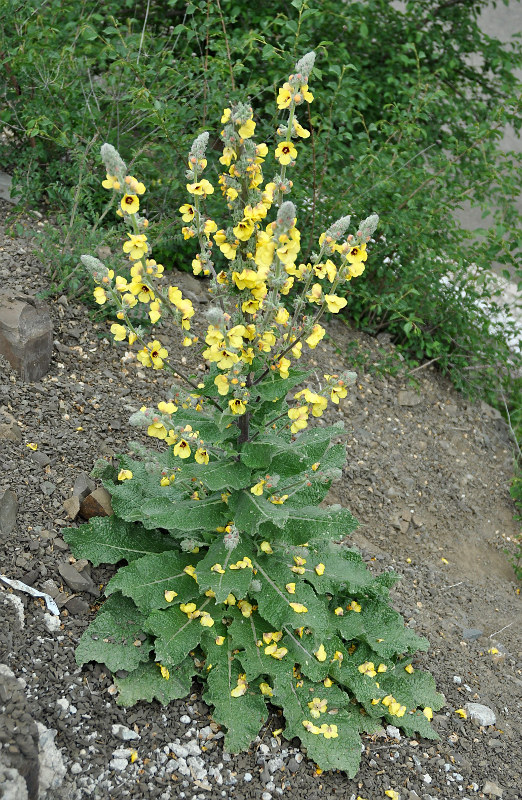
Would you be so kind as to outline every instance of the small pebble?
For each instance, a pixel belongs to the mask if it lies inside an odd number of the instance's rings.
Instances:
[[[191,718],[187,715],[182,715],[180,718],[180,722],[187,725],[191,723]]]
[[[252,774],[248,772],[244,774],[243,780],[246,782],[251,782],[252,780]]]

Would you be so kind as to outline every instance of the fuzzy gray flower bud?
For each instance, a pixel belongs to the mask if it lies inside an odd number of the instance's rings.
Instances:
[[[122,180],[127,171],[126,165],[115,148],[108,143],[104,143],[101,147],[100,154],[104,165],[108,174],[116,176],[121,180]]]
[[[311,51],[306,54],[296,63],[295,68],[295,74],[301,74],[302,78],[302,84],[305,84],[308,80],[310,74],[314,66],[316,56],[314,51]]]
[[[209,132],[202,132],[194,141],[191,147],[189,157],[192,156],[199,160],[204,158],[209,138]]]
[[[369,239],[373,234],[379,222],[379,216],[376,214],[372,214],[360,223],[359,230],[361,234],[361,238],[365,241]]]
[[[347,215],[340,218],[330,226],[326,232],[326,236],[331,236],[335,240],[337,240],[344,236],[350,224],[351,215]]]
[[[290,229],[295,224],[296,218],[296,209],[294,203],[290,201],[285,201],[280,206],[277,217],[277,225],[282,227],[286,230]]]

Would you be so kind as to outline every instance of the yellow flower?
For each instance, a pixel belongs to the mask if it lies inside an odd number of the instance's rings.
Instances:
[[[338,616],[343,616],[344,614],[343,608],[342,607],[338,607],[334,609],[334,614]]]
[[[119,471],[118,476],[118,480],[123,482],[123,481],[132,479],[133,475],[132,471],[127,469],[123,469]]]
[[[220,163],[227,167],[231,165],[232,159],[237,160],[237,153],[232,147],[226,146],[223,149],[223,155],[219,159]]]
[[[294,422],[291,426],[291,432],[296,433],[301,430],[307,427],[308,423],[308,406],[304,405],[296,408],[292,408],[288,410],[288,418]]]
[[[253,486],[251,487],[250,492],[255,495],[260,497],[263,493],[263,488],[266,483],[266,480],[261,480]],[[270,551],[272,552],[271,548]],[[262,550],[262,545],[261,548]]]
[[[220,646],[224,644],[225,640],[225,637],[223,636],[217,636],[215,640],[216,645]]]
[[[244,139],[251,138],[254,134],[256,123],[251,119],[239,126],[239,133],[240,137]]]
[[[353,247],[347,252],[346,257],[347,261],[351,264],[356,264],[367,260],[368,255],[366,251],[366,244],[360,244],[362,245]]]
[[[311,333],[305,340],[308,345],[311,349],[314,349],[324,336],[326,332],[324,328],[320,324],[315,324],[312,329]]]
[[[399,800],[400,796],[399,793],[392,789],[389,789],[385,791],[385,795],[393,800]]]
[[[290,582],[292,583],[287,583],[285,587],[288,593],[291,594],[295,594],[295,589],[296,585],[295,582]]]
[[[153,369],[162,369],[164,365],[164,359],[168,356],[168,351],[162,347],[159,341],[155,340],[147,345],[148,350],[150,359],[153,365]]]
[[[190,184],[186,184],[187,191],[191,194],[200,196],[204,196],[214,193],[214,188],[207,179],[203,179],[197,182]]]
[[[330,688],[333,684],[333,682],[331,678],[328,677],[324,679],[323,683],[326,688]]]
[[[305,84],[300,87],[300,92],[304,100],[310,103],[312,102],[314,98],[312,93],[309,91],[308,86],[309,85]]]
[[[310,709],[311,716],[316,719],[320,717],[321,713],[325,713],[327,709],[327,701],[316,697],[314,697],[312,701],[308,702],[308,706]]]
[[[326,660],[327,654],[323,644],[321,644],[318,649],[318,650],[314,652],[314,654],[318,661],[323,662]]]
[[[458,715],[463,719],[467,719],[467,713],[464,709],[460,708],[462,709],[458,709],[454,712]]]
[[[106,180],[102,181],[102,186],[107,189],[111,189],[120,190],[120,184],[116,176],[111,175],[107,173],[106,176]]]
[[[252,614],[253,606],[247,601],[243,599],[238,602],[237,606],[240,611],[245,618],[249,618]]]
[[[354,600],[347,606],[347,610],[351,610],[357,613],[361,613],[361,605]]]
[[[139,198],[134,194],[124,194],[120,202],[121,208],[123,211],[129,214],[134,214],[138,211],[140,206],[139,202]]]
[[[328,309],[331,313],[337,313],[343,308],[347,305],[347,299],[339,297],[335,295],[325,295],[324,298],[326,302]]]
[[[182,220],[185,222],[192,222],[194,218],[195,212],[195,207],[187,203],[182,205],[179,209],[182,215]]]
[[[277,102],[278,109],[282,110],[288,108],[292,101],[292,95],[289,84],[285,83],[283,87],[279,89],[278,93]]]
[[[200,464],[209,464],[209,455],[206,449],[202,448],[198,448],[195,453],[194,457],[196,462]]]
[[[200,620],[200,624],[205,627],[212,627],[214,624],[214,620],[210,615],[209,613],[205,611],[201,613]]]
[[[214,379],[214,383],[217,387],[220,395],[226,395],[229,390],[229,383],[227,377],[224,375],[219,375]]]
[[[125,182],[129,188],[132,193],[141,195],[145,193],[146,189],[144,184],[140,182],[134,177],[129,175],[125,177]]]
[[[332,725],[322,724],[320,730],[325,739],[338,738],[337,725]]]
[[[325,570],[325,565],[322,563],[317,564],[314,569],[318,576],[322,576],[323,575]]]
[[[153,325],[158,321],[161,316],[160,305],[160,301],[155,300],[150,303],[149,310],[149,317]]]
[[[123,252],[128,253],[131,260],[139,260],[148,252],[147,239],[146,234],[134,234],[128,233],[129,241],[124,242],[123,247],[122,246]]]
[[[231,592],[227,597],[224,602],[227,605],[236,605],[236,599],[235,597]]]
[[[259,684],[259,688],[261,692],[264,696],[272,697],[273,695],[273,691],[269,684],[268,684],[264,682]]]
[[[311,733],[316,734],[316,735],[321,733],[321,729],[308,720],[303,720],[302,723],[306,730]]]
[[[178,593],[172,590],[165,590],[164,594],[165,600],[165,601],[171,603],[174,598],[178,596]]]
[[[242,696],[246,693],[248,686],[246,679],[246,674],[240,674],[238,678],[237,686],[230,692],[231,696],[236,698]]]
[[[293,125],[294,132],[300,137],[303,138],[309,138],[310,136],[310,132],[303,128],[294,116]]]
[[[280,308],[279,308],[276,315],[275,316],[275,322],[279,324],[286,324],[289,318],[289,313],[287,309],[283,307],[282,307]]]
[[[225,124],[226,123],[230,120],[231,114],[231,109],[229,108],[225,108],[223,112],[223,114],[221,118],[221,123]]]
[[[415,671],[414,670],[413,665],[409,664],[408,665],[404,667],[405,671],[411,674]]]
[[[244,402],[238,398],[236,398],[229,401],[229,407],[233,414],[238,415],[243,415],[246,411],[246,406]]]
[[[110,329],[112,334],[114,335],[114,341],[122,341],[126,339],[127,331],[125,326],[116,323],[112,324]]]
[[[364,662],[363,664],[359,665],[358,670],[361,674],[366,675],[370,677],[374,677],[377,673],[373,662]]]
[[[38,444],[33,442],[30,442],[25,445],[30,449],[30,450],[35,451],[38,449]]]
[[[107,296],[103,287],[98,286],[94,288],[93,294],[96,302],[101,305],[107,301]]]
[[[295,147],[291,141],[283,141],[277,146],[275,153],[275,157],[281,165],[288,165],[291,161],[296,159],[297,155],[297,151]]]
[[[307,613],[308,611],[307,607],[300,603],[289,603],[290,607],[297,613]]]
[[[433,711],[431,707],[425,707],[422,713],[426,716],[426,717],[430,722],[433,718]]]
[[[157,665],[160,667],[161,676],[166,680],[169,680],[170,676],[169,670],[164,666],[160,664]]]
[[[233,233],[239,240],[243,241],[247,241],[251,236],[253,232],[254,228],[254,224],[251,219],[247,219],[243,218],[233,229]]]
[[[273,550],[269,542],[267,541],[263,541],[260,545],[260,550],[266,554],[272,554]]]
[[[194,614],[197,610],[196,604],[192,602],[185,604],[181,603],[179,607],[181,611],[189,616],[189,618],[194,618],[194,617],[190,615],[194,615]]]
[[[189,457],[191,453],[190,447],[187,441],[182,439],[174,446],[173,451],[174,455],[184,459]]]

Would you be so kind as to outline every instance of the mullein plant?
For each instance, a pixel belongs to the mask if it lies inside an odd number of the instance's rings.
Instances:
[[[204,700],[213,707],[214,719],[226,729],[225,745],[232,753],[247,749],[267,719],[271,705],[283,710],[285,738],[299,737],[311,758],[323,769],[338,768],[353,776],[359,765],[362,733],[374,733],[384,722],[401,726],[406,733],[436,738],[429,721],[443,702],[430,675],[411,665],[414,652],[428,647],[389,605],[389,590],[399,577],[389,571],[375,577],[345,540],[358,523],[346,508],[320,505],[345,463],[345,447],[331,442],[341,435],[342,424],[307,428],[311,420],[322,416],[329,402],[337,406],[355,380],[353,372],[326,376],[315,390],[305,386],[311,373],[297,366],[304,348],[314,349],[326,333],[320,322],[326,313],[338,313],[346,304],[347,283],[363,272],[377,215],[370,216],[349,233],[350,217],[342,217],[324,231],[308,264],[299,262],[300,236],[289,174],[298,156],[299,140],[310,136],[297,119],[299,107],[314,100],[308,84],[315,53],[308,53],[279,90],[276,104],[286,117],[277,130],[276,174],[265,183],[264,170],[270,147],[256,141],[252,106],[240,102],[223,112],[221,171],[215,187],[206,174],[208,133],[197,136],[188,155],[187,201],[180,208],[183,235],[199,246],[192,264],[194,273],[209,278],[211,299],[203,344],[191,330],[195,308],[152,257],[146,219],[139,214],[145,186],[132,176],[113,146],[104,144],[101,153],[108,175],[102,185],[115,193],[128,233],[123,249],[131,263],[130,280],[115,274],[94,257],[82,256],[96,283],[96,302],[113,304],[118,321],[110,327],[115,340],[140,345],[137,358],[145,368],[170,370],[176,381],[171,393],[154,408],[143,408],[131,417],[130,425],[146,427],[156,446],[132,445],[132,456],[119,456],[119,469],[102,461],[96,472],[112,495],[113,517],[96,518],[65,535],[76,558],[88,557],[94,564],[125,562],[106,586],[107,600],[77,646],[78,664],[95,659],[113,671],[121,705],[156,699],[165,704],[189,694],[194,676],[204,684]],[[185,347],[197,347],[209,366],[203,376],[188,375],[172,360],[162,331],[149,339],[128,313],[139,303],[147,309],[152,324],[169,322],[180,331]],[[206,198],[220,191],[231,221],[221,225],[206,214]]]

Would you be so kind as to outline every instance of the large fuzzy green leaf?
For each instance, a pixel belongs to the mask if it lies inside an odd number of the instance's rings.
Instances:
[[[141,521],[145,528],[161,528],[171,531],[191,531],[201,529],[214,529],[218,526],[227,524],[229,516],[227,507],[220,497],[211,497],[200,500],[182,501],[167,497],[145,499],[140,495],[129,495],[125,497],[117,496],[113,497],[113,508],[116,514],[128,521]]]
[[[292,671],[294,662],[291,658],[286,657],[281,660],[272,657],[264,652],[267,645],[262,638],[264,633],[274,632],[273,627],[259,616],[256,611],[248,618],[243,617],[237,609],[231,609],[233,618],[232,624],[227,628],[232,648],[237,651],[236,656],[240,661],[248,680],[250,681],[263,674],[272,676],[282,671]],[[284,638],[279,641],[278,646],[285,646]]]
[[[192,684],[192,677],[197,672],[192,658],[188,657],[179,665],[169,669],[169,678],[165,679],[162,675],[158,664],[151,661],[145,664],[141,664],[125,678],[114,677],[114,682],[119,691],[117,701],[118,705],[131,706],[141,700],[149,702],[157,700],[163,705],[167,705],[171,700],[185,698],[190,692]]]
[[[146,614],[157,609],[168,608],[171,604],[165,600],[165,591],[175,591],[179,595],[173,599],[173,603],[184,603],[199,595],[199,589],[193,578],[183,572],[184,568],[194,561],[193,555],[170,551],[143,557],[134,561],[126,567],[121,568],[109,582],[106,588],[107,596],[118,590],[124,595],[133,599],[137,607]]]
[[[145,618],[132,601],[118,594],[111,597],[103,605],[101,611],[83,634],[76,650],[76,661],[80,665],[90,661],[96,661],[104,664],[113,672],[123,669],[130,671],[135,670],[141,662],[148,661],[153,641],[143,633],[145,628]]]
[[[183,464],[181,471],[175,480],[185,480],[195,478],[200,481],[211,491],[220,491],[226,489],[240,489],[250,484],[251,470],[243,463],[236,461],[213,461],[206,465],[197,463]]]
[[[288,378],[284,379],[277,374],[271,373],[266,376],[264,380],[251,389],[253,395],[257,394],[261,399],[272,401],[286,396],[291,389],[307,379],[314,371],[309,371],[290,369]]]
[[[243,672],[237,659],[233,659],[227,663],[225,659],[221,659],[217,664],[213,664],[207,675],[207,689],[203,697],[206,702],[214,706],[213,716],[216,721],[226,727],[225,747],[229,752],[236,753],[247,749],[268,717],[265,700],[258,689],[249,688],[244,696],[232,697],[231,692],[237,685],[239,675]]]
[[[285,625],[294,628],[305,626],[316,629],[326,630],[328,626],[328,616],[324,601],[317,597],[312,588],[297,575],[291,571],[289,564],[280,561],[277,554],[270,556],[258,557],[255,562],[258,569],[256,579],[261,583],[261,588],[253,593],[257,600],[260,614],[279,630]],[[293,609],[291,604],[300,604],[307,608],[306,612],[297,612]],[[295,593],[291,594],[285,587],[291,583],[295,583]]]
[[[159,610],[152,613],[146,620],[146,630],[156,637],[154,646],[157,659],[163,664],[168,667],[177,665],[184,660],[187,654],[199,644],[204,629],[199,618],[191,619],[176,606],[174,606],[166,610]]]
[[[411,653],[417,650],[426,650],[430,647],[427,639],[420,637],[404,625],[404,621],[400,614],[379,600],[367,600],[361,602],[362,609],[361,613],[356,615],[351,611],[348,616],[336,617],[338,631],[346,641],[356,637],[362,641],[366,642],[376,656],[383,658],[404,653]]]
[[[222,603],[231,592],[238,600],[244,598],[252,580],[252,569],[248,567],[240,568],[234,566],[245,557],[252,559],[254,555],[252,543],[244,537],[232,551],[227,548],[222,539],[216,539],[210,546],[205,556],[197,565],[197,572],[198,582],[201,592],[210,589],[214,591],[216,603]],[[217,572],[211,567],[218,567],[225,572]]]
[[[77,528],[69,528],[62,531],[63,538],[69,545],[76,558],[88,558],[94,566],[104,563],[114,564],[121,560],[133,561],[149,554],[158,553],[177,548],[176,543],[166,535],[154,530],[146,530],[140,525],[127,522],[113,515],[109,517],[92,517],[90,521]]]
[[[244,530],[248,533],[255,534],[260,524],[270,522],[279,528],[283,527],[288,517],[289,511],[286,504],[280,505],[268,501],[262,496],[253,495],[250,491],[243,491],[235,496],[231,497],[229,501],[230,508],[234,513],[234,520],[238,528]]]

